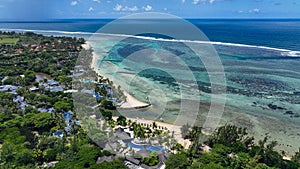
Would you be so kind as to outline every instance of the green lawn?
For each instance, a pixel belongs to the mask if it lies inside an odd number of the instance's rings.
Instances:
[[[0,44],[16,44],[18,42],[19,38],[12,38],[4,37],[6,38],[0,37]]]

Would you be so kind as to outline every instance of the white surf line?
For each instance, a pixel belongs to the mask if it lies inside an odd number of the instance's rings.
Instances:
[[[91,32],[72,32],[68,31],[48,30],[40,30],[20,29],[9,29],[1,28],[0,30],[3,31],[17,31],[24,32],[51,33],[67,34],[76,35],[76,34],[81,35],[98,35],[111,36],[122,37],[133,38],[149,40],[157,41],[170,42],[189,43],[208,44],[215,45],[230,46],[241,47],[250,48],[254,48],[270,50],[282,52],[284,52],[280,54],[283,56],[297,57],[300,57],[300,51],[295,51],[287,49],[278,48],[263,46],[251,45],[234,43],[224,42],[204,41],[191,40],[175,39],[168,39],[151,37],[134,35],[122,34],[98,33],[100,32],[93,33]]]

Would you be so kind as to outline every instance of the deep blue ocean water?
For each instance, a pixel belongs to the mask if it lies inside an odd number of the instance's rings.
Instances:
[[[279,20],[274,19],[272,20],[220,20],[198,19],[191,19],[186,21],[188,21],[192,23],[205,33],[208,38],[212,41],[233,43],[242,44],[264,46],[287,49],[296,51],[300,50],[300,20],[289,20],[285,19]],[[48,22],[36,22],[32,23],[28,22],[11,22],[7,23],[3,22],[0,22],[0,29],[14,29],[37,30],[54,30],[72,32],[87,32],[94,33],[104,25],[114,20],[109,19],[94,20],[72,20],[59,20]]]

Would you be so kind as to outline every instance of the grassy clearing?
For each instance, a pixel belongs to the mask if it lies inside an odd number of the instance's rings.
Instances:
[[[19,38],[12,38],[4,37],[0,37],[0,44],[16,44],[18,42]]]

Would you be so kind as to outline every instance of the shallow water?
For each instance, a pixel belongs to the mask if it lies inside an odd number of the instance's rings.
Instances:
[[[199,125],[203,125],[208,112],[211,99],[211,82],[207,69],[200,59],[184,44],[180,42],[165,42],[146,39],[137,39],[131,38],[124,40],[120,43],[116,41],[113,37],[103,36],[101,41],[91,42],[96,52],[100,57],[97,62],[100,73],[116,82],[132,95],[142,101],[151,103],[153,105],[150,109],[137,112],[123,112],[126,116],[150,119],[162,119],[170,123],[183,124],[195,117],[191,114],[197,114],[197,120]],[[277,148],[292,152],[299,145],[300,135],[299,131],[300,121],[300,92],[300,66],[300,59],[296,57],[292,57],[286,56],[283,52],[276,49],[270,49],[228,45],[214,45],[224,66],[226,78],[226,84],[217,84],[227,86],[227,95],[226,108],[223,114],[221,123],[231,122],[249,128],[252,134],[261,139],[267,134],[279,141],[280,146]],[[199,49],[203,50],[203,55],[209,55],[210,51],[205,51],[206,46],[200,46]]]

